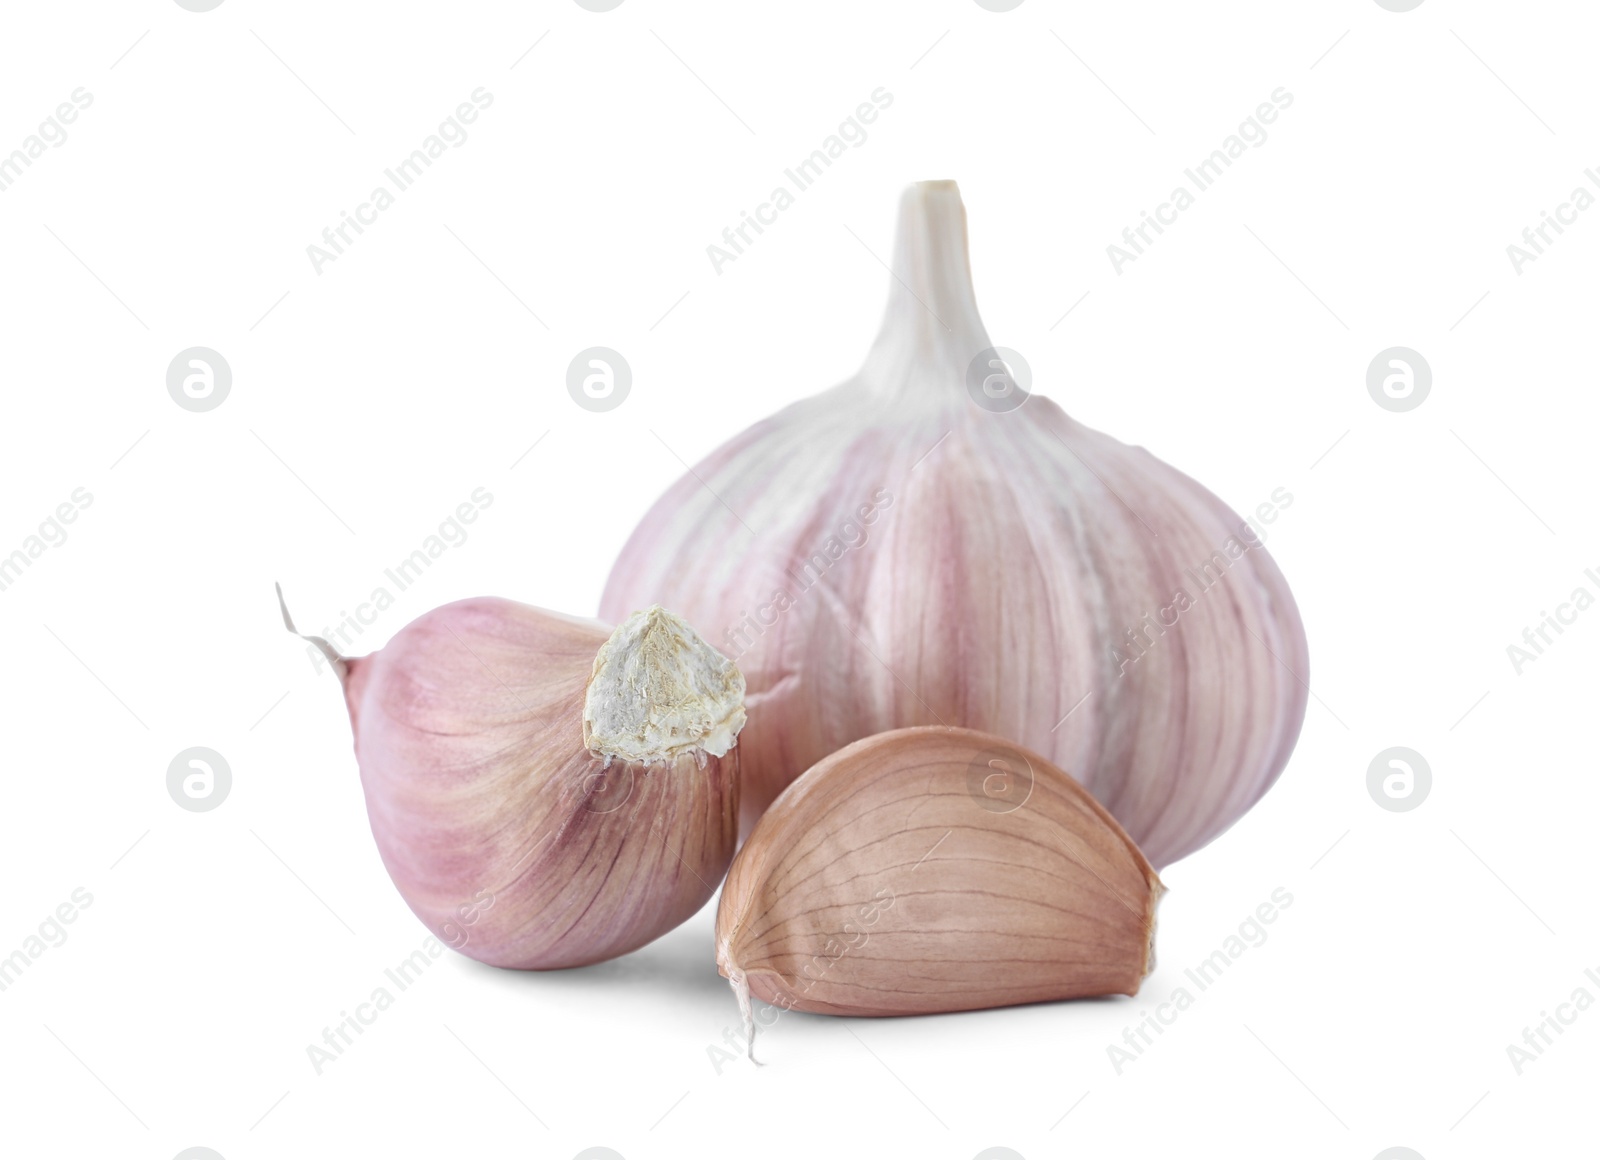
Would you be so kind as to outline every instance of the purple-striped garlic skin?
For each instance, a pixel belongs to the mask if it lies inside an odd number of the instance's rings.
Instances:
[[[703,906],[729,865],[737,840],[738,754],[733,741],[743,723],[740,673],[677,618],[655,608],[633,615],[617,629],[496,598],[478,598],[445,605],[418,618],[370,657],[339,659],[371,827],[385,867],[408,905],[440,940],[479,961],[500,967],[547,969],[581,966],[633,951],[681,923]]]
[[[740,740],[744,831],[785,786],[819,760],[859,738],[899,727],[940,724],[982,730],[1035,750],[1077,777],[1116,818],[1157,868],[1198,849],[1231,825],[1269,788],[1287,762],[1306,710],[1308,662],[1305,634],[1286,582],[1249,525],[1206,489],[1143,450],[1086,428],[1038,394],[1007,410],[968,373],[991,344],[977,313],[968,265],[964,210],[953,182],[912,185],[902,200],[889,309],[866,363],[854,378],[760,422],[711,453],[652,506],[615,563],[600,606],[604,617],[657,601],[676,609],[737,663],[746,676],[749,723]]]

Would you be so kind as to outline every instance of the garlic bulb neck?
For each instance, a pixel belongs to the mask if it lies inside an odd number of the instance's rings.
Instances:
[[[655,604],[623,621],[597,652],[586,694],[583,719],[584,745],[598,756],[648,764],[664,763],[684,754],[720,757],[731,749],[746,718],[742,703],[746,684],[738,669],[683,620]]]
[[[882,326],[858,378],[869,392],[897,402],[924,399],[946,403],[960,401],[968,365],[978,353],[991,345],[978,312],[969,264],[966,215],[955,181],[918,182],[905,190],[900,203],[889,302]]]

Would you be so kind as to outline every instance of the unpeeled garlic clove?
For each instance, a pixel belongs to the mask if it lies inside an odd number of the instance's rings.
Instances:
[[[443,942],[486,964],[529,969],[572,967],[611,958],[640,947],[690,917],[709,898],[729,863],[737,838],[737,735],[744,722],[743,679],[737,668],[677,617],[655,606],[632,615],[616,628],[491,597],[453,603],[422,615],[371,656],[350,659],[311,637],[334,660],[344,685],[371,827],[386,869],[409,906]]]
[[[914,727],[865,738],[824,759],[791,785],[764,814],[735,858],[720,900],[716,927],[718,969],[731,981],[749,1027],[751,995],[781,1007],[828,1014],[874,1016],[956,1011],[1078,997],[1135,993],[1153,965],[1155,909],[1164,888],[1151,866],[1115,820],[1076,781],[1042,757],[993,736],[963,729]]]
[[[740,665],[747,678],[750,724],[741,741],[744,827],[803,770],[857,738],[911,725],[955,725],[992,732],[1038,751],[1078,777],[1160,867],[1202,846],[1231,825],[1269,788],[1288,760],[1306,710],[1307,643],[1289,587],[1255,532],[1200,484],[1149,454],[1077,423],[1049,398],[1020,395],[992,369],[998,357],[978,315],[968,261],[965,211],[953,182],[925,182],[907,189],[901,205],[888,312],[864,364],[853,379],[771,416],[712,452],[652,507],[618,557],[599,609],[607,617],[656,600],[679,611]],[[1279,488],[1264,519],[1294,499]]]

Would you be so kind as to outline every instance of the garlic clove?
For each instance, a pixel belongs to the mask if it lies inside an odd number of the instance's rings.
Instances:
[[[1154,964],[1155,909],[1164,888],[1151,866],[1115,820],[1076,781],[1042,757],[993,736],[959,728],[914,727],[867,737],[824,759],[786,789],[764,814],[735,858],[720,900],[716,926],[718,969],[731,981],[750,1029],[750,995],[783,1008],[838,1015],[878,1016],[957,1011],[1077,997],[1135,993]]]
[[[687,919],[707,901],[730,861],[737,839],[738,754],[733,744],[743,722],[743,679],[737,668],[677,617],[655,606],[632,615],[616,628],[491,597],[461,601],[425,613],[370,657],[344,658],[318,640],[341,672],[371,828],[386,869],[412,911],[447,945],[490,965],[530,969],[573,967],[614,957],[642,946]]]
[[[1308,658],[1304,630],[1286,582],[1256,534],[1217,497],[1147,452],[1084,427],[1038,393],[1013,410],[992,413],[976,404],[968,369],[991,344],[978,314],[968,265],[965,211],[953,182],[912,185],[902,199],[888,311],[861,371],[844,384],[778,412],[712,452],[652,507],[618,557],[600,606],[604,617],[659,600],[702,628],[747,676],[749,725],[741,736],[744,828],[803,770],[856,739],[899,727],[936,724],[980,729],[1032,748],[1078,776],[1159,867],[1199,848],[1225,830],[1270,788],[1289,758],[1308,703]]]

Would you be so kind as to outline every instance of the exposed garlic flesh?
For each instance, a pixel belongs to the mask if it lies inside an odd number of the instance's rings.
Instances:
[[[593,753],[646,764],[663,762],[698,750],[717,758],[729,752],[745,722],[744,679],[735,665],[705,642],[687,623],[656,605],[628,616],[596,653],[583,713],[584,742]]]

